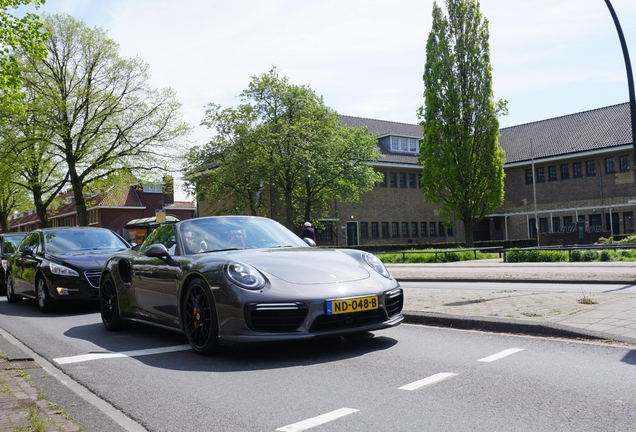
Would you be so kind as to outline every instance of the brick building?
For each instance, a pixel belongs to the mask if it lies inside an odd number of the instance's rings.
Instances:
[[[196,213],[195,203],[180,201],[175,202],[171,183],[165,187],[161,185],[139,185],[113,188],[103,196],[95,196],[87,199],[87,216],[89,220],[89,226],[104,227],[119,233],[128,239],[131,233],[144,237],[139,231],[129,230],[123,228],[132,220],[154,217],[156,210],[164,210],[167,215],[175,216],[181,220],[195,217]],[[71,194],[61,196],[66,199],[66,203],[57,208],[55,212],[49,212],[49,227],[77,226],[77,214],[76,205]],[[29,231],[40,228],[41,224],[36,214],[32,211],[17,215],[10,220],[11,231]]]

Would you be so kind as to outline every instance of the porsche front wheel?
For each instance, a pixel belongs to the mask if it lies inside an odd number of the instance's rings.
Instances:
[[[182,305],[181,317],[183,329],[191,346],[198,354],[207,355],[215,354],[219,352],[218,334],[218,322],[215,305],[210,288],[200,277],[192,281],[187,287],[185,291],[185,296]]]
[[[105,274],[101,281],[99,295],[101,317],[104,325],[107,330],[115,331],[122,329],[123,325],[119,311],[119,304],[114,280],[110,274]]]

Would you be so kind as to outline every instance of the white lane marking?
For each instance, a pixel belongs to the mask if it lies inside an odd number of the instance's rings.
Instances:
[[[496,354],[477,360],[480,362],[492,362],[498,360],[502,358],[510,355],[524,350],[525,349],[521,349],[513,348],[515,349],[511,349],[505,350]]]
[[[133,357],[157,354],[188,350],[192,347],[189,345],[183,345],[168,347],[157,348],[124,352],[116,353],[98,353],[81,355],[69,357],[56,358],[52,360],[59,364],[67,364],[102,359],[126,357]]]
[[[458,375],[454,373],[438,373],[427,378],[420,380],[414,382],[398,388],[404,390],[412,391],[424,386],[436,383],[438,382],[456,375]]]
[[[303,431],[322,424],[335,420],[339,418],[359,411],[360,410],[354,409],[346,408],[342,408],[319,416],[286,426],[276,429],[277,431],[292,432],[296,432]]]

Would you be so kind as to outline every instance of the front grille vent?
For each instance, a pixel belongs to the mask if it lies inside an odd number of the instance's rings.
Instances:
[[[99,288],[99,283],[101,272],[99,271],[87,271],[85,272],[84,273],[86,278],[92,287],[97,288]]]
[[[398,314],[402,311],[404,299],[403,292],[401,289],[398,289],[393,291],[387,292],[385,296],[385,304],[388,316],[391,317]]]
[[[247,304],[245,307],[246,320],[250,328],[256,331],[271,332],[289,332],[296,331],[301,325],[305,319],[308,313],[308,307],[305,303],[299,302],[291,303],[267,303]]]
[[[385,322],[386,318],[383,309],[365,311],[352,313],[329,315],[322,315],[317,317],[310,329],[310,332],[317,332],[348,329]]]

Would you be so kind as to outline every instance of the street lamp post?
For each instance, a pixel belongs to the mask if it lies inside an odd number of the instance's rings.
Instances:
[[[636,99],[632,69],[626,42],[620,23],[610,0],[605,0],[616,27],[622,48],[627,73],[631,119],[631,125],[633,149],[633,164],[635,175],[636,177]]]

